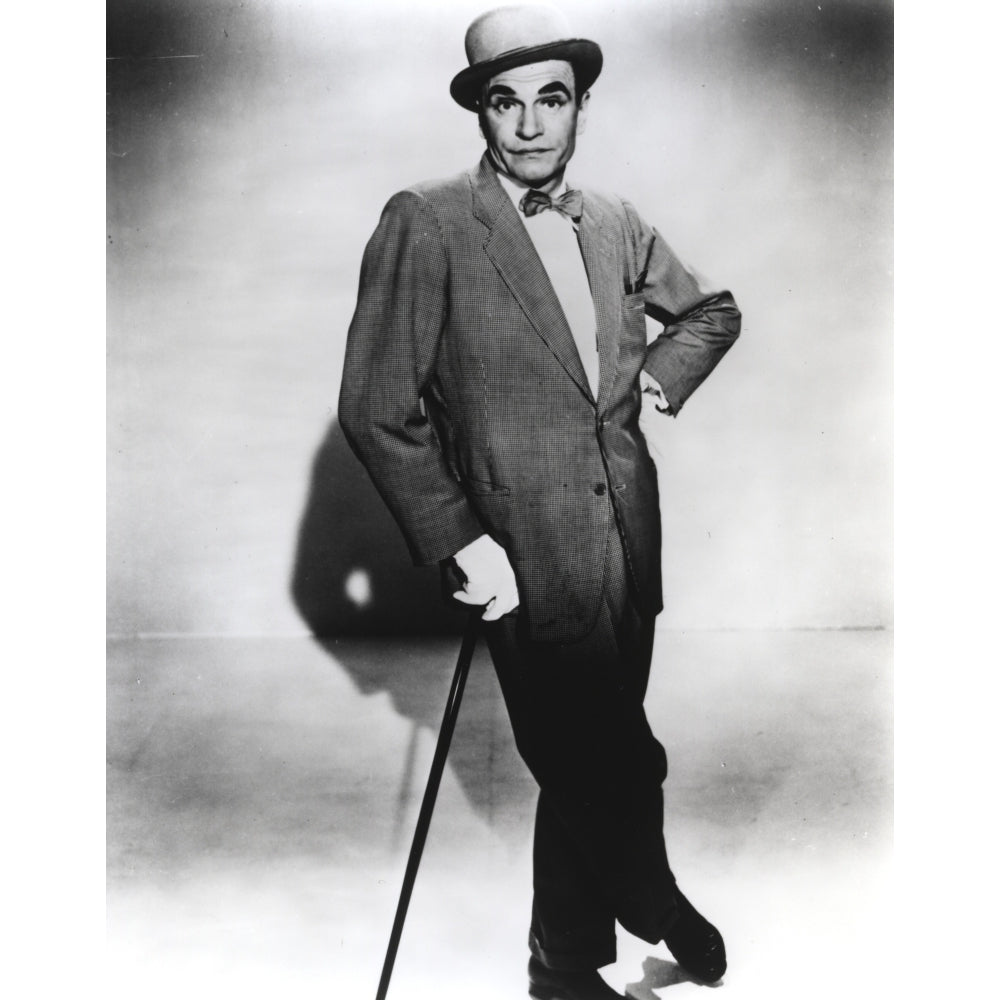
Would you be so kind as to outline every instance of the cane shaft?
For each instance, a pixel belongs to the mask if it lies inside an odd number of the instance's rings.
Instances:
[[[412,892],[427,836],[459,709],[476,643],[480,611],[471,616],[463,638],[459,656],[448,697],[428,780],[420,810],[404,876],[402,887],[377,993],[376,1000],[385,1000]]]

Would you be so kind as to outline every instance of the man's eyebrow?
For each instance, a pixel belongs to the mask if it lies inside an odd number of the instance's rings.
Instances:
[[[560,81],[552,81],[539,88],[538,95],[545,95],[555,93],[561,93],[571,99],[572,95],[566,85]],[[486,97],[489,98],[495,96],[512,97],[516,97],[516,93],[512,88],[499,84],[493,84],[488,89]]]

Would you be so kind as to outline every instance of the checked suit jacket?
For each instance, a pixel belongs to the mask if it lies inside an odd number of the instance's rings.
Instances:
[[[578,239],[595,304],[600,374],[597,398],[592,395],[573,337],[555,293],[515,207],[485,156],[477,167],[448,180],[417,185],[390,198],[364,254],[357,306],[349,331],[339,408],[340,425],[397,521],[417,565],[443,561],[485,532],[505,548],[517,577],[522,620],[532,640],[569,642],[586,636],[599,615],[608,532],[617,526],[639,607],[650,616],[662,609],[657,475],[639,427],[641,368],[655,378],[676,414],[738,337],[741,316],[729,292],[706,288],[627,202],[585,190]],[[647,346],[646,313],[663,324],[663,331]]]

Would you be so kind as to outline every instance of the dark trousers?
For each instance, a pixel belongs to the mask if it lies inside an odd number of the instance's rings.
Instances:
[[[662,784],[668,771],[665,752],[650,730],[643,707],[651,660],[654,619],[642,619],[629,595],[621,545],[615,531],[609,539],[602,610],[593,631],[580,641],[568,644],[529,642],[519,631],[516,613],[484,627],[519,751],[540,786],[534,840],[534,892],[529,943],[533,954],[553,969],[592,970],[616,960],[615,923],[652,944],[662,940],[675,915],[674,884],[664,845]]]

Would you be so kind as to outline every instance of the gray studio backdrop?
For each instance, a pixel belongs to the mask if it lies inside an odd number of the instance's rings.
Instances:
[[[406,553],[334,424],[341,364],[363,248],[389,195],[413,181],[451,174],[476,162],[482,149],[474,117],[450,102],[447,83],[464,62],[461,35],[483,2],[441,3],[113,0],[108,9],[109,628],[112,633],[216,633],[246,635],[437,628],[449,622],[439,609],[436,573],[408,571]],[[892,9],[884,2],[762,0],[661,0],[657,2],[564,4],[606,55],[570,179],[626,194],[696,268],[733,290],[745,314],[744,336],[676,421],[665,420],[656,435],[665,526],[665,625],[676,628],[876,627],[890,625],[891,74]]]

